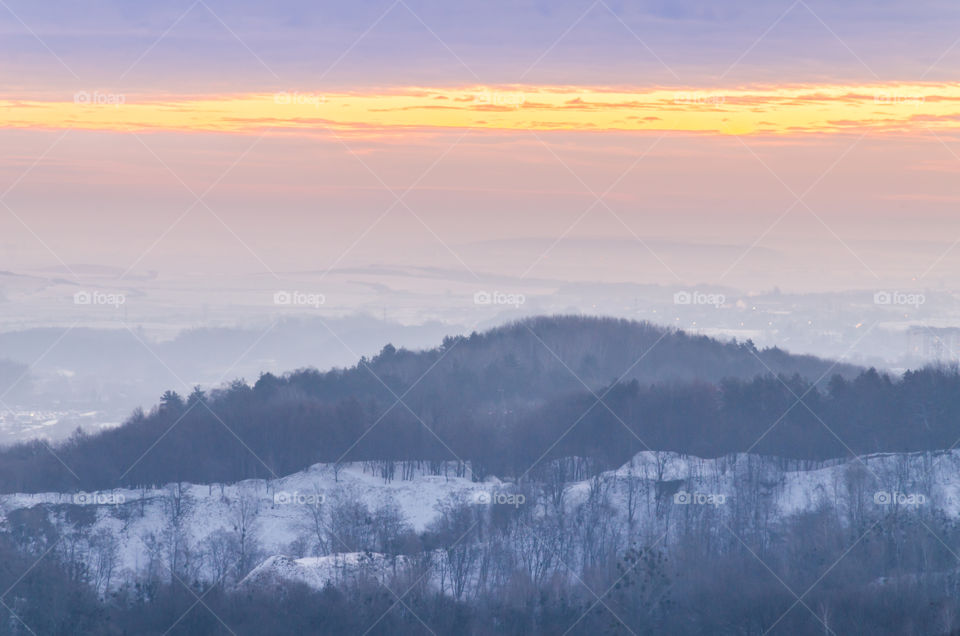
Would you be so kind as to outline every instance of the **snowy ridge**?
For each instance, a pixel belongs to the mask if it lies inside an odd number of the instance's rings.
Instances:
[[[319,499],[328,502],[341,498],[362,502],[371,509],[393,504],[415,531],[422,531],[437,515],[435,504],[451,494],[472,497],[497,485],[496,479],[484,484],[473,482],[462,466],[444,464],[429,470],[426,462],[415,468],[412,480],[385,479],[377,474],[378,466],[371,462],[339,465],[317,464],[306,470],[274,480],[247,480],[233,484],[180,484],[179,490],[173,483],[164,488],[120,489],[87,493],[53,493],[0,495],[0,529],[8,530],[15,512],[43,506],[53,524],[62,530],[83,530],[82,534],[89,537],[108,535],[116,540],[116,557],[110,584],[134,581],[143,574],[163,567],[160,543],[169,542],[173,522],[182,536],[178,540],[196,552],[205,541],[224,533],[237,533],[238,523],[247,524],[250,535],[263,551],[269,554],[289,554],[291,543],[309,533],[304,503]],[[196,574],[200,579],[217,580],[212,568],[198,564]],[[96,545],[80,545],[80,551],[90,551],[89,563],[102,559]],[[71,521],[69,512],[86,510],[89,518],[79,522]],[[251,519],[239,519],[248,512]],[[253,509],[245,512],[242,508],[248,505]]]
[[[161,571],[163,567],[183,568],[198,580],[215,581],[223,576],[214,543],[228,536],[245,551],[243,540],[256,547],[244,584],[290,579],[321,587],[362,566],[375,574],[387,567],[384,555],[343,549],[331,542],[318,557],[309,557],[320,549],[310,544],[312,502],[326,509],[340,501],[361,502],[371,511],[391,506],[415,533],[424,532],[441,514],[440,505],[454,500],[488,510],[499,504],[521,506],[534,518],[558,507],[573,515],[590,502],[602,500],[610,520],[624,536],[644,538],[668,532],[664,545],[687,524],[731,519],[745,511],[775,520],[826,507],[851,524],[860,516],[881,515],[904,509],[960,517],[960,451],[873,455],[825,462],[804,462],[744,454],[707,459],[664,452],[642,452],[621,468],[555,488],[535,484],[516,488],[495,479],[480,483],[471,480],[468,467],[455,464],[407,463],[396,471],[401,462],[366,462],[337,466],[319,464],[280,479],[206,485],[179,484],[157,489],[126,489],[74,494],[57,493],[15,494],[0,497],[0,530],[24,523],[24,511],[38,506],[94,572],[101,592]],[[497,493],[525,493],[510,499]]]

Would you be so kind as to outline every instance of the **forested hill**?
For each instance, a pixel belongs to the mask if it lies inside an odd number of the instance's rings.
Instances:
[[[283,388],[286,395],[300,395],[328,402],[351,396],[363,401],[375,400],[393,402],[408,391],[433,396],[435,406],[455,396],[454,407],[462,413],[468,408],[522,409],[572,392],[595,391],[612,383],[636,380],[642,384],[700,381],[714,383],[730,378],[749,379],[765,374],[795,376],[824,383],[834,374],[850,379],[862,370],[857,367],[812,356],[793,355],[777,348],[759,350],[750,342],[741,343],[721,341],[647,323],[620,319],[571,316],[530,318],[470,336],[447,337],[439,347],[421,351],[397,349],[388,343],[373,359],[364,358],[354,367],[323,372],[315,369],[302,369],[279,378],[264,373],[256,384],[261,391]]]
[[[40,441],[0,450],[0,489],[5,491],[74,490],[167,483],[171,481],[222,482],[287,474],[316,463],[367,460],[462,460],[472,462],[475,472],[516,476],[552,457],[575,455],[595,457],[598,468],[612,468],[650,443],[659,449],[710,454],[744,451],[759,437],[764,443],[756,450],[776,455],[818,458],[844,456],[847,452],[815,419],[826,418],[839,433],[854,425],[850,442],[858,451],[896,450],[905,443],[923,446],[942,444],[946,405],[931,404],[924,438],[903,434],[898,413],[910,411],[913,388],[876,374],[864,375],[856,367],[774,349],[758,350],[750,343],[728,343],[647,324],[621,320],[564,316],[529,319],[468,337],[446,338],[439,348],[414,353],[387,345],[377,356],[346,369],[293,371],[280,377],[264,373],[252,387],[241,380],[212,391],[167,391],[150,413],[137,412],[118,428],[91,435],[79,434],[54,448]],[[896,421],[884,431],[849,413],[868,413]],[[932,378],[948,388],[930,398],[939,401],[956,387],[956,374]],[[799,396],[822,413],[791,407]],[[880,412],[877,391],[890,402]],[[784,416],[772,434],[762,433]]]
[[[401,389],[422,377],[422,381],[454,384],[458,392],[468,388],[471,394],[501,398],[510,394],[536,399],[571,390],[595,389],[615,381],[639,380],[642,384],[698,380],[714,383],[724,378],[752,378],[760,374],[797,375],[812,380],[825,380],[836,373],[849,379],[861,371],[858,367],[806,355],[794,355],[777,348],[758,350],[750,343],[726,342],[648,323],[619,319],[567,315],[529,318],[469,336],[449,337],[438,348],[416,352],[397,350],[388,344],[380,354],[350,370],[335,373],[342,378],[377,383],[370,371],[382,379],[393,378]],[[330,387],[339,393],[343,387],[331,382]],[[305,381],[316,383],[316,377],[304,376]]]

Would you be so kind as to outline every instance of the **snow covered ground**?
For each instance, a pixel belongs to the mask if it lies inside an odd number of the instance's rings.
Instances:
[[[332,555],[309,557],[312,511],[342,501],[362,502],[370,511],[393,506],[415,533],[425,531],[440,515],[439,505],[453,497],[476,506],[521,505],[544,511],[561,501],[546,490],[515,490],[495,479],[480,483],[471,480],[468,469],[454,464],[407,466],[405,478],[383,479],[384,464],[360,463],[337,466],[321,464],[276,480],[249,480],[235,484],[173,485],[158,489],[100,491],[95,493],[48,493],[0,495],[0,529],[19,523],[17,514],[40,505],[60,531],[73,539],[92,569],[110,569],[99,584],[104,588],[135,580],[162,562],[193,561],[197,579],[216,579],[215,568],[199,553],[217,537],[242,537],[259,547],[258,555],[270,556],[246,576],[246,582],[289,578],[320,587],[355,566],[380,568],[383,555],[354,553],[331,546]],[[641,452],[630,463],[596,478],[564,484],[561,506],[572,512],[600,492],[617,522],[637,534],[680,525],[684,518],[703,513],[722,520],[746,511],[776,519],[826,507],[848,520],[859,514],[886,514],[897,509],[939,511],[950,517],[960,517],[960,451],[901,454],[884,454],[816,463],[742,454],[706,459],[663,452]],[[181,545],[184,552],[171,556],[169,545]]]

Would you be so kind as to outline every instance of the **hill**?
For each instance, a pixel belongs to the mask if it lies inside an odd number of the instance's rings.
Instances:
[[[67,491],[164,484],[171,481],[228,482],[293,473],[317,462],[417,460],[470,463],[475,476],[521,477],[562,456],[588,457],[593,470],[613,469],[641,450],[662,450],[711,456],[747,451],[801,459],[830,459],[861,453],[948,448],[956,435],[952,424],[960,414],[960,376],[955,369],[930,369],[908,374],[901,379],[776,349],[756,350],[751,343],[728,343],[631,321],[563,316],[525,320],[469,337],[449,337],[437,348],[412,352],[386,345],[379,354],[350,367],[325,371],[305,369],[278,376],[263,374],[253,386],[239,380],[208,393],[196,388],[185,397],[169,390],[149,413],[137,411],[120,427],[90,435],[80,433],[52,448],[40,441],[0,451],[0,483],[5,492]]]

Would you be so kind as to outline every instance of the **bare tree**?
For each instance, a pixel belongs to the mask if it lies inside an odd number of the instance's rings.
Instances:
[[[166,555],[166,565],[172,582],[175,578],[185,579],[190,576],[189,571],[193,565],[192,560],[193,556],[186,527],[190,513],[194,504],[194,499],[189,493],[188,488],[181,482],[175,482],[167,486],[161,499],[165,521],[165,525],[161,533],[163,545]]]
[[[298,507],[301,519],[300,524],[312,541],[314,555],[319,556],[327,554],[331,551],[329,532],[329,526],[328,515],[325,504],[325,496],[318,483],[314,483],[311,497]]]
[[[230,508],[231,523],[235,542],[235,566],[238,579],[243,577],[255,566],[260,554],[259,545],[255,538],[254,533],[260,512],[260,500],[254,488],[242,484],[237,490],[237,495],[231,503]]]
[[[90,552],[90,573],[92,578],[91,582],[98,594],[105,594],[110,588],[113,576],[118,560],[119,543],[116,537],[106,529],[100,529],[91,535],[89,540]]]

